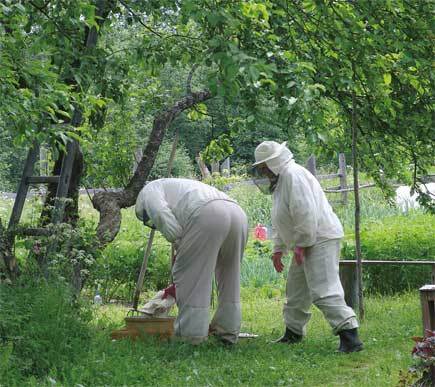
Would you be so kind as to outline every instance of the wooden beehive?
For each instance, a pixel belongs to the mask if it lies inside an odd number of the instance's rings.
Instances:
[[[159,339],[166,340],[173,336],[174,332],[174,323],[175,317],[157,318],[151,318],[139,316],[125,317],[126,327],[122,329],[111,332],[111,338],[117,340],[115,339],[129,338],[134,340],[149,335],[158,337]]]
[[[420,293],[422,309],[423,327],[423,335],[426,336],[427,331],[435,331],[435,284],[427,285],[420,288]],[[435,365],[430,365],[430,372],[432,384],[435,386]]]

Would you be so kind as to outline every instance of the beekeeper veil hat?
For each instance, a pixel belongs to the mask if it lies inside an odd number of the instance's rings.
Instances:
[[[253,165],[254,168],[260,164],[265,163],[270,170],[276,175],[279,175],[280,169],[289,162],[289,161],[293,159],[293,155],[291,151],[286,147],[286,141],[280,144],[274,141],[265,141],[260,143],[255,150],[255,162]]]

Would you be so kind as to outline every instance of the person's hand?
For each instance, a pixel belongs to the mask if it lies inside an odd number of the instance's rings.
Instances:
[[[301,265],[304,261],[305,253],[305,248],[301,247],[295,247],[294,252],[294,258],[297,264],[297,265]]]
[[[272,255],[272,259],[275,270],[279,273],[283,271],[284,267],[282,260],[283,253],[281,252],[276,252]]]
[[[174,283],[171,284],[171,285],[164,289],[163,288],[164,293],[162,297],[162,299],[166,299],[169,295],[176,299],[176,288]]]

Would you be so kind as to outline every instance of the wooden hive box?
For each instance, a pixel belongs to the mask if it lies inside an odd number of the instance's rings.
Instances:
[[[112,332],[111,337],[113,339],[130,338],[134,340],[148,335],[155,336],[163,340],[168,339],[174,335],[174,323],[175,317],[157,318],[151,318],[139,316],[125,317],[126,327]]]

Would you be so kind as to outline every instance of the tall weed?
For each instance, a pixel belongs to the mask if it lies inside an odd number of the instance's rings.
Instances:
[[[86,349],[91,335],[88,323],[92,317],[90,309],[83,305],[79,304],[68,287],[63,283],[46,283],[27,278],[22,278],[15,286],[0,284],[0,356],[3,360],[0,369],[1,380],[7,385],[16,385],[18,379],[30,376],[43,377],[53,370],[61,374],[67,372],[72,362],[77,361]]]

